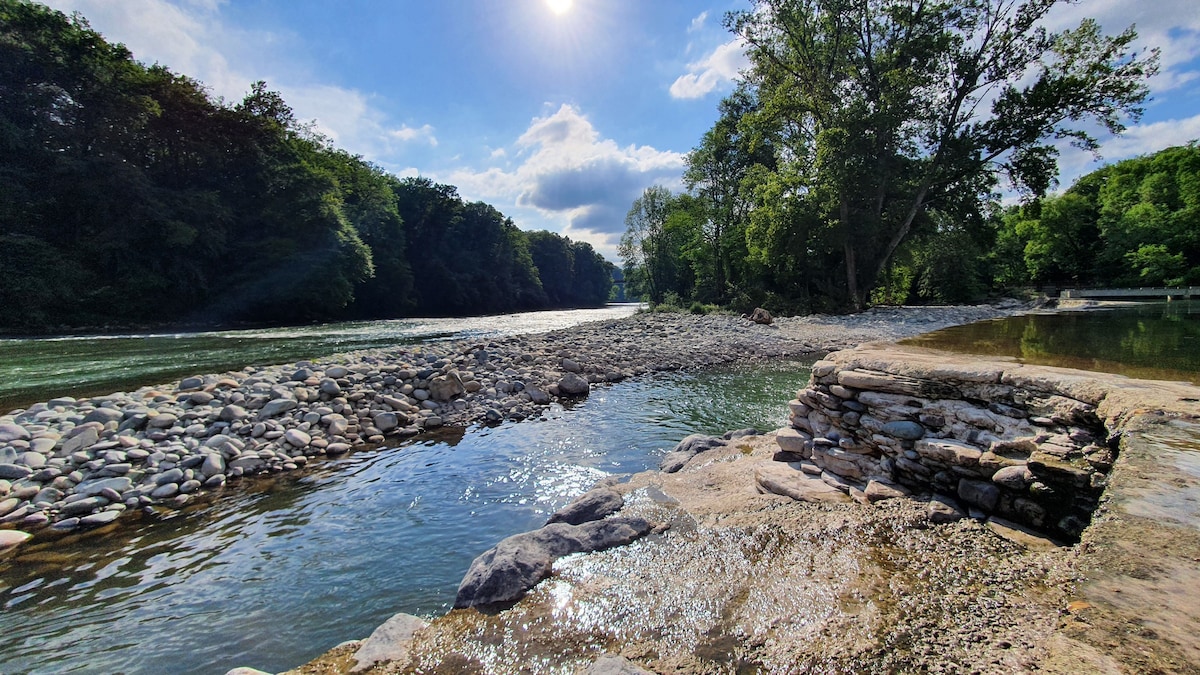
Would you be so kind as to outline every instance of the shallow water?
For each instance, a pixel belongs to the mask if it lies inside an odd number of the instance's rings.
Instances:
[[[401,447],[362,452],[317,466],[300,477],[288,475],[233,485],[212,502],[153,517],[131,515],[106,531],[31,542],[15,557],[0,562],[0,673],[221,673],[243,664],[274,672],[301,664],[344,640],[364,637],[395,612],[434,615],[447,611],[470,560],[505,536],[540,526],[549,514],[604,476],[650,469],[682,436],[749,426],[772,430],[786,423],[786,400],[808,380],[807,363],[781,362],[769,366],[653,376],[595,389],[589,399],[569,409],[553,406],[545,419],[469,430]]]
[[[1116,308],[1029,314],[985,321],[942,329],[904,340],[900,343],[959,352],[1016,358],[1023,362],[1121,374],[1137,378],[1185,381],[1200,385],[1200,301],[1162,303],[1145,303]]]
[[[611,305],[598,309],[541,311],[482,317],[412,319],[324,324],[274,328],[186,333],[165,333],[21,339],[0,339],[0,412],[53,397],[106,394],[122,389],[167,382],[181,377],[318,358],[349,351],[445,339],[465,340],[501,337],[521,333],[537,333],[574,326],[585,322],[619,318],[633,314],[640,305],[628,303]]]

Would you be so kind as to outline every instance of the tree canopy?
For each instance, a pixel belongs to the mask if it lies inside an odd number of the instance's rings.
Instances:
[[[564,239],[556,255],[541,255],[549,276],[569,270],[568,290],[550,299],[529,248],[544,236],[527,234],[491,205],[462,201],[455,188],[420,178],[401,179],[339,149],[298,121],[283,97],[258,81],[240,102],[215,101],[201,83],[161,66],[144,66],[122,45],[109,43],[79,15],[70,16],[23,0],[0,0],[0,308],[0,330],[36,332],[74,327],[298,321],[501,312],[549,307],[602,305],[608,298],[612,266],[587,245]]]
[[[722,104],[721,116],[689,157],[688,184],[702,207],[708,254],[696,269],[699,289],[715,283],[733,301],[772,299],[790,309],[862,308],[877,289],[893,284],[895,264],[924,266],[923,284],[935,291],[946,244],[965,257],[991,245],[988,216],[993,211],[1000,179],[1033,199],[1054,186],[1060,143],[1095,150],[1097,132],[1120,133],[1128,121],[1137,119],[1147,93],[1146,80],[1156,71],[1157,55],[1134,52],[1134,29],[1106,36],[1092,19],[1064,32],[1048,32],[1041,24],[1057,0],[755,0],[751,9],[727,15],[726,25],[745,41],[750,62],[737,91]],[[626,257],[635,269],[646,261]]]

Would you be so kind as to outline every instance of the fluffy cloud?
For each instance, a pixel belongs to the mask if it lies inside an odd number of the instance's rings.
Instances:
[[[1200,55],[1200,12],[1196,11],[1196,0],[1157,0],[1152,3],[1132,3],[1127,0],[1090,0],[1086,3],[1058,5],[1048,16],[1047,26],[1054,31],[1076,27],[1084,18],[1095,18],[1108,33],[1117,33],[1132,25],[1136,27],[1141,48],[1158,48],[1161,52],[1161,71],[1151,82],[1151,89],[1156,92],[1170,91],[1200,76],[1196,60]]]
[[[565,104],[546,116],[535,118],[514,144],[513,165],[505,169],[494,167],[482,171],[458,170],[448,176],[446,181],[459,186],[464,195],[496,202],[504,210],[503,203],[513,204],[518,210],[531,209],[542,215],[565,222],[564,233],[591,243],[604,253],[613,255],[616,240],[624,229],[624,216],[634,199],[647,187],[656,183],[678,187],[685,157],[682,153],[658,150],[649,146],[619,146],[615,140],[602,137],[589,120],[573,106]]]
[[[725,83],[733,81],[738,75],[739,71],[749,66],[749,61],[745,54],[745,42],[739,37],[717,47],[702,59],[688,65],[689,72],[678,77],[670,87],[670,95],[677,99],[694,99],[701,98],[716,90]]]
[[[709,13],[706,9],[693,19],[690,24],[688,30],[689,33],[696,32],[703,28],[707,19]]]
[[[285,48],[294,38],[265,31],[250,31],[228,25],[219,14],[225,0],[188,0],[176,3],[164,0],[46,0],[50,6],[65,12],[80,11],[107,39],[124,43],[142,62],[157,62],[203,82],[213,94],[233,102],[242,99],[252,82],[262,79],[284,96],[299,121],[314,120],[316,130],[334,140],[338,146],[392,169],[400,167],[393,162],[413,142],[437,146],[434,130],[430,125],[411,126],[393,123],[366,93],[351,89],[312,81],[293,66]]]

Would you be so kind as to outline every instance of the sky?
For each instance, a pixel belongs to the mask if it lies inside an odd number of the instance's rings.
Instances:
[[[457,186],[464,199],[491,202],[524,230],[546,229],[589,242],[614,262],[626,211],[647,186],[658,184],[680,191],[685,157],[716,119],[718,103],[747,63],[740,42],[721,26],[726,12],[750,7],[745,0],[49,0],[46,4],[68,13],[78,11],[108,40],[124,43],[140,62],[161,64],[206,84],[212,95],[238,102],[258,79],[283,95],[299,120],[310,122],[335,144],[400,176],[421,176]],[[1200,139],[1200,15],[1195,0],[1084,0],[1054,9],[1046,21],[1051,29],[1072,28],[1084,17],[1094,17],[1109,34],[1136,24],[1141,46],[1161,49],[1161,72],[1153,79],[1144,117],[1121,137],[1102,139],[1101,158],[1067,148],[1060,160],[1062,186],[1103,164]]]

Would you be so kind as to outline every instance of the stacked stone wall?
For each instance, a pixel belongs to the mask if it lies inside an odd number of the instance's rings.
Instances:
[[[837,358],[843,351],[813,365],[811,383],[790,402],[790,427],[779,431],[780,460],[793,461],[866,502],[874,494],[911,490],[951,496],[970,509],[996,515],[1076,541],[1098,504],[1115,456],[1115,443],[1110,443],[1097,411],[1098,398],[1051,378],[1025,378],[997,369],[952,368],[944,364],[892,373],[851,359]]]

